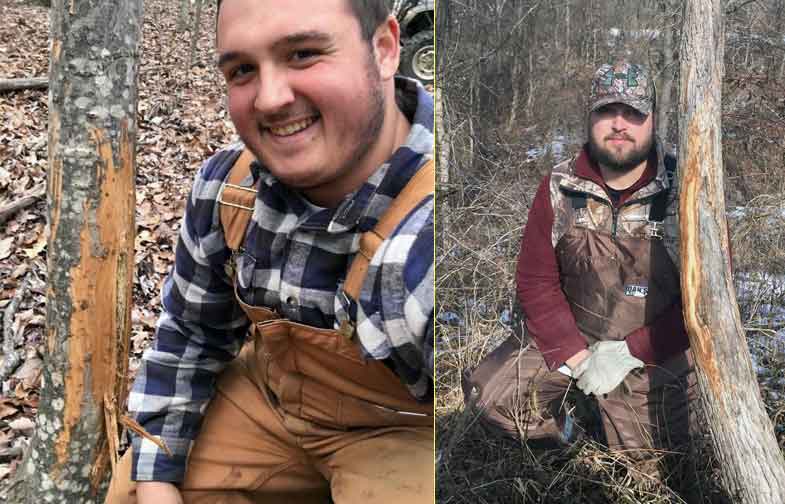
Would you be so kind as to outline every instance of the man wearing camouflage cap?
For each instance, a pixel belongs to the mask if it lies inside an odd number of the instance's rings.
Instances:
[[[679,279],[678,193],[675,159],[664,154],[654,134],[655,90],[648,71],[642,66],[624,62],[603,65],[595,73],[591,88],[588,124],[588,141],[575,157],[556,166],[542,182],[532,204],[523,237],[517,270],[517,293],[524,316],[528,346],[515,334],[492,353],[463,381],[467,402],[478,406],[487,422],[514,435],[531,439],[548,438],[569,442],[579,431],[564,410],[564,396],[574,385],[586,396],[596,397],[608,446],[645,458],[647,448],[674,447],[687,441],[692,417],[689,404],[696,396],[695,377],[682,315]]]

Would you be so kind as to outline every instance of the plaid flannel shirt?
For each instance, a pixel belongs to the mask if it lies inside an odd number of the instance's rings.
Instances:
[[[408,214],[373,257],[357,303],[345,301],[341,286],[358,246],[360,234],[373,228],[386,208],[433,152],[433,104],[431,96],[415,81],[396,79],[398,103],[413,125],[404,144],[368,178],[365,184],[332,209],[318,208],[276,180],[264,167],[255,162],[245,185],[259,184],[255,207],[236,266],[239,297],[248,304],[274,307],[283,317],[318,327],[337,329],[346,318],[356,321],[358,340],[369,358],[385,360],[419,400],[433,400],[433,196],[427,198]],[[170,457],[152,441],[133,435],[133,480],[182,482],[191,445],[200,428],[205,410],[213,394],[217,376],[240,351],[250,322],[235,300],[232,283],[224,268],[231,254],[224,241],[216,199],[222,182],[243,148],[239,145],[218,152],[203,165],[195,179],[179,235],[174,266],[164,285],[162,295],[163,310],[152,347],[145,352],[127,406],[148,433],[163,440],[174,455]]]

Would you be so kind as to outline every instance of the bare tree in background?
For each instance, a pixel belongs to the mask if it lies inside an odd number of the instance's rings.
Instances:
[[[722,161],[721,99],[723,76],[724,26],[721,0],[686,0],[681,44],[680,159],[681,194],[680,211],[682,266],[681,278],[685,320],[696,365],[701,401],[719,464],[726,493],[738,504],[780,504],[785,502],[785,463],[776,441],[771,423],[764,408],[740,318],[729,261]]]
[[[176,28],[177,32],[184,32],[188,24],[190,13],[190,0],[180,0],[180,4],[179,8],[177,26]]]
[[[73,1],[55,0],[51,12],[51,47],[49,125],[48,221],[49,225],[46,352],[37,428],[11,494],[11,502],[19,504],[36,502],[81,503],[100,502],[101,486],[115,461],[117,437],[117,412],[126,387],[134,257],[134,190],[138,59],[142,24],[142,0],[118,2],[111,0]]]

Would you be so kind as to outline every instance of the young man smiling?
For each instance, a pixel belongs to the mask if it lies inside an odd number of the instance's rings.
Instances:
[[[682,317],[679,278],[678,191],[675,159],[664,154],[654,135],[655,92],[651,78],[643,66],[622,62],[598,68],[592,83],[588,121],[588,142],[575,158],[557,165],[541,184],[530,209],[518,259],[517,291],[531,345],[526,346],[514,335],[489,355],[463,383],[467,401],[479,406],[487,423],[518,437],[523,431],[528,439],[547,438],[569,443],[579,431],[563,409],[565,394],[575,385],[580,392],[596,397],[608,446],[648,460],[650,448],[675,447],[687,441],[694,416],[689,404],[695,399],[695,377]],[[648,469],[657,473],[655,462]]]
[[[253,162],[247,175],[234,176],[244,146],[226,148],[207,161],[197,175],[187,207],[173,269],[164,286],[162,314],[152,348],[146,352],[129,400],[129,409],[148,435],[136,437],[113,479],[106,502],[174,503],[331,502],[431,502],[433,498],[433,180],[425,166],[432,157],[433,101],[418,83],[394,77],[399,57],[399,27],[382,0],[223,0],[219,5],[217,32],[218,66],[226,81],[230,116]],[[237,205],[226,194],[237,189],[253,194],[251,202]],[[232,219],[247,211],[247,227]],[[396,221],[388,217],[406,202]],[[430,188],[409,193],[410,186]],[[242,345],[250,326],[250,343]]]

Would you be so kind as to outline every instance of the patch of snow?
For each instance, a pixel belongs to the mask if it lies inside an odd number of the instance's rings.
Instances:
[[[565,159],[565,150],[566,138],[562,135],[558,135],[554,137],[554,140],[550,144],[550,150],[553,158],[557,163]]]
[[[541,147],[534,147],[526,150],[526,158],[524,163],[528,163],[532,162],[541,157],[545,154],[546,150]]]
[[[463,326],[463,321],[459,315],[454,312],[448,311],[446,312],[442,312],[437,316],[437,320],[442,323],[447,325],[454,326]]]
[[[506,310],[503,310],[500,316],[500,322],[503,324],[508,326],[512,324],[512,317],[511,313],[509,309],[504,309]]]

